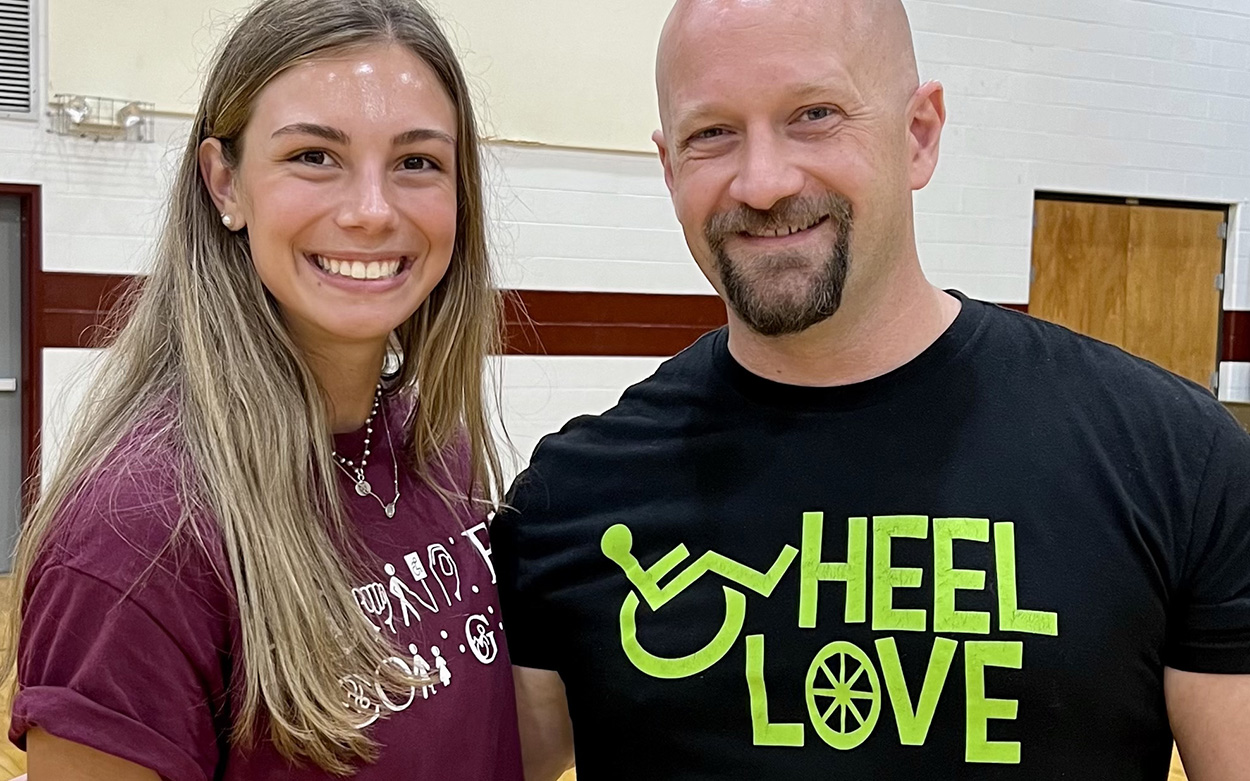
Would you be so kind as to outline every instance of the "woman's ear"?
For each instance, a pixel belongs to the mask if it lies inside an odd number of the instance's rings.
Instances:
[[[207,138],[201,144],[198,151],[199,167],[202,179],[221,216],[223,224],[231,231],[237,231],[245,227],[246,222],[235,193],[235,172],[227,162],[222,142],[216,138]]]

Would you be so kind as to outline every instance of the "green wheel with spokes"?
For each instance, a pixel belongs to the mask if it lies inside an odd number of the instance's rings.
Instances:
[[[821,738],[832,747],[841,750],[854,749],[863,743],[872,732],[880,715],[881,705],[880,680],[872,661],[861,649],[849,642],[839,641],[826,645],[813,659],[806,676],[806,698],[811,723]]]

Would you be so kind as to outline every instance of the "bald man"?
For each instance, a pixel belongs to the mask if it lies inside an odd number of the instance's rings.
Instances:
[[[656,68],[663,129],[654,136],[673,201],[694,258],[728,306],[729,323],[662,366],[604,415],[577,419],[541,443],[491,531],[522,717],[527,779],[554,779],[576,759],[579,781],[687,779],[1165,779],[1174,731],[1193,781],[1250,778],[1250,440],[1206,391],[1099,342],[929,285],[920,269],[910,196],[934,174],[945,111],[941,86],[919,82],[906,14],[898,0],[680,0],[664,29]]]

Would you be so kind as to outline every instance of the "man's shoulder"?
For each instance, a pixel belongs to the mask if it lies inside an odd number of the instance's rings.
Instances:
[[[1035,395],[1068,405],[1072,412],[1096,413],[1118,408],[1125,417],[1121,422],[1149,425],[1225,425],[1228,415],[1209,389],[1121,348],[1024,313],[986,304],[991,309],[986,319],[991,369],[1032,390]]]
[[[534,450],[526,470],[515,482],[513,496],[542,486],[552,475],[561,482],[572,473],[584,478],[594,471],[647,450],[649,445],[666,438],[676,430],[684,429],[689,416],[696,414],[714,392],[712,388],[715,378],[714,353],[723,342],[723,330],[708,333],[677,355],[665,361],[648,377],[626,389],[612,407],[602,413],[573,417],[558,431],[543,437]]]
[[[562,445],[579,445],[592,443],[599,436],[611,436],[614,440],[647,438],[658,427],[669,426],[680,415],[681,407],[696,402],[708,393],[714,367],[712,357],[722,332],[714,331],[703,336],[679,354],[665,361],[648,377],[626,389],[615,404],[603,413],[579,416],[572,419],[559,431],[544,438],[535,452],[535,458],[541,458],[554,447]]]

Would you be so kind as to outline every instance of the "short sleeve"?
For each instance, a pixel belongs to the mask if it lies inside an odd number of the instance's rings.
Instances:
[[[511,661],[516,666],[555,671],[559,666],[554,646],[550,606],[543,587],[544,560],[534,539],[533,526],[540,522],[543,508],[535,486],[532,468],[517,478],[509,494],[505,506],[495,517],[490,528],[493,560],[497,572],[502,614],[505,622]]]
[[[1170,667],[1191,672],[1221,674],[1250,674],[1250,437],[1226,414],[1219,423],[1201,484],[1185,557],[1184,577],[1172,617],[1165,662]]]
[[[105,581],[67,566],[56,565],[42,571],[28,594],[20,640],[18,676],[20,689],[13,705],[10,739],[24,749],[26,731],[37,726],[53,735],[111,754],[151,769],[164,778],[182,781],[212,778],[219,751],[212,713],[212,685],[190,660],[181,643],[150,612]]]

